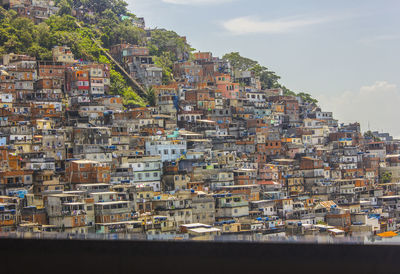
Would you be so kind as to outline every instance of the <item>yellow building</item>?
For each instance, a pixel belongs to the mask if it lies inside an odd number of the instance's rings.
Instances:
[[[36,128],[39,130],[54,129],[54,121],[50,120],[42,119],[38,119],[40,120],[36,120]]]

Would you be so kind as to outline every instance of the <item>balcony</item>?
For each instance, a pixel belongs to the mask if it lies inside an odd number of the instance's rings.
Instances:
[[[248,206],[248,202],[246,201],[239,201],[241,202],[225,203],[220,205],[219,207],[224,208],[222,207],[230,208],[237,207]]]
[[[86,211],[82,210],[78,210],[70,211],[66,210],[68,211],[63,211],[61,212],[62,216],[68,217],[69,216],[74,216],[72,217],[78,216],[82,216],[86,215]]]
[[[132,210],[129,206],[129,202],[125,201],[118,201],[114,202],[108,202],[96,203],[95,206],[95,213],[97,216],[100,215],[108,215],[119,214],[128,213]]]

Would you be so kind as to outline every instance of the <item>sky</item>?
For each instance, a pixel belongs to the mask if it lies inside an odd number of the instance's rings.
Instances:
[[[200,51],[211,51],[213,55],[221,57],[226,53],[237,51],[242,55],[258,61],[281,77],[281,83],[296,92],[307,92],[318,99],[324,111],[333,111],[335,118],[344,123],[359,121],[363,130],[376,130],[388,132],[396,137],[400,137],[400,48],[400,1],[396,0],[329,0],[165,0],[127,0],[130,10],[138,16],[145,17],[146,26],[170,29],[187,38],[192,47]]]

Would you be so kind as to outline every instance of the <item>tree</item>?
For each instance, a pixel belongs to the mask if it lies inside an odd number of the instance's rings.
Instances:
[[[113,0],[112,3],[112,8],[113,12],[119,16],[125,15],[129,16],[127,7],[128,5],[128,3],[123,0]]]
[[[22,53],[23,53],[24,49],[24,45],[22,43],[16,35],[10,35],[7,40],[2,46],[3,46],[5,51],[7,52]]]
[[[108,64],[110,67],[110,83],[111,81],[110,89],[110,93],[115,95],[119,95],[123,97],[125,105],[130,104],[136,105],[145,106],[145,100],[138,96],[134,91],[127,83],[123,76],[119,72],[115,70],[114,66],[106,56],[100,54],[98,61],[102,63]]]
[[[186,42],[184,38],[179,36],[176,32],[163,29],[156,29],[151,31],[151,39],[148,43],[150,51],[150,55],[161,56],[165,52],[170,52],[171,61],[178,61],[179,59],[183,59],[188,60],[190,56],[190,53],[192,49]]]
[[[44,21],[36,26],[36,33],[35,42],[39,44],[42,47],[49,49],[53,46],[54,41],[52,39],[50,31],[50,27]]]
[[[94,26],[85,25],[79,28],[76,23],[76,19],[70,15],[68,8],[81,6],[92,7],[97,10],[97,18],[103,18],[96,20],[102,22],[99,26],[107,31],[101,38],[106,38],[109,43],[119,42],[119,37],[123,37],[128,43],[138,43],[142,36],[144,31],[136,27],[132,24],[132,20],[125,20],[121,21],[120,15],[126,13],[126,3],[121,0],[100,0],[105,5],[100,7],[96,0],[57,0],[57,4],[62,10],[59,15],[54,15],[36,26],[31,19],[22,17],[18,17],[16,12],[12,10],[8,11],[0,7],[0,54],[10,53],[27,54],[35,57],[39,60],[51,59],[52,55],[51,49],[57,45],[65,45],[70,47],[76,58],[81,58],[92,61],[97,61],[109,64],[111,69],[110,74],[111,81],[110,88],[110,93],[118,95],[125,96],[124,101],[132,104],[141,105],[145,105],[145,100],[139,97],[135,92],[128,84],[122,75],[114,69],[109,60],[103,55],[103,51],[93,40],[101,37],[96,33],[103,34]],[[172,65],[165,60],[162,63],[168,73],[168,67],[172,68]],[[130,17],[135,16],[130,13]]]
[[[237,52],[230,52],[232,53],[225,54],[222,58],[225,60],[229,61],[234,70],[243,71],[252,71],[256,77],[259,77],[261,84],[261,89],[265,90],[266,89],[280,88],[283,90],[283,94],[287,96],[298,96],[302,98],[305,102],[317,104],[315,103],[319,102],[308,93],[301,92],[297,94],[289,89],[285,86],[279,83],[280,77],[275,72],[271,71],[266,67],[261,65],[256,61],[242,56]]]
[[[78,28],[78,27],[75,22],[75,18],[69,15],[64,15],[60,16],[54,15],[48,18],[45,22],[50,28],[52,32],[62,31],[75,32]]]
[[[153,87],[150,87],[146,89],[146,100],[148,104],[149,105],[153,107],[156,106],[156,100],[155,91]]]
[[[222,58],[229,61],[234,70],[245,71],[252,71],[255,75],[255,76],[260,78],[261,86],[262,89],[280,88],[281,87],[278,81],[281,78],[272,71],[269,71],[267,67],[261,65],[256,61],[242,56],[237,52],[233,52],[231,53],[225,54]]]
[[[384,183],[390,183],[392,179],[392,173],[388,172],[383,172],[381,176],[381,182]]]
[[[145,31],[136,26],[132,22],[133,18],[130,16],[124,16],[124,20],[120,19],[120,17],[110,9],[105,9],[102,13],[96,25],[96,28],[101,31],[101,40],[104,46],[106,47],[123,42],[133,44],[143,44],[145,40]]]
[[[162,74],[162,83],[164,84],[168,84],[172,81],[173,81],[172,69],[173,63],[172,58],[172,54],[169,52],[163,52],[160,57],[155,57],[155,64],[163,69]]]
[[[369,130],[365,132],[364,135],[365,138],[372,139],[374,138],[374,135],[373,135],[371,130]]]
[[[287,86],[282,85],[281,84],[279,88],[281,88],[283,92],[283,95],[286,96],[297,96],[297,94],[291,90],[287,88],[285,87]]]
[[[111,81],[110,90],[111,94],[117,95],[121,95],[126,88],[127,86],[126,82],[122,75],[112,68],[110,70],[110,83]]]
[[[278,82],[278,81],[280,78],[280,76],[278,76],[274,73],[276,72],[269,71],[265,68],[266,69],[262,71],[260,75],[261,88],[264,89],[278,88],[282,88],[282,87]]]
[[[42,47],[36,43],[35,43],[25,51],[31,56],[35,56],[37,59],[42,60],[51,60],[52,58],[52,52],[49,50],[43,47]]]
[[[301,92],[296,95],[300,97],[301,97],[303,101],[310,103],[314,103],[314,104],[318,103],[318,100],[314,98],[309,94],[307,93]]]
[[[123,90],[122,95],[124,99],[124,104],[127,105],[131,105],[146,106],[146,102],[139,96],[138,96],[136,92],[135,93],[131,87],[127,87]]]
[[[224,60],[228,60],[233,68],[242,71],[249,70],[259,65],[258,62],[245,57],[243,57],[238,53],[240,52],[233,52],[226,54],[222,57]]]
[[[59,8],[58,14],[62,16],[63,15],[71,15],[72,13],[72,3],[67,0],[61,0],[57,5],[60,9]]]
[[[364,133],[364,137],[368,139],[372,139],[375,142],[380,142],[381,140],[380,138],[373,134],[371,130],[369,130]]]

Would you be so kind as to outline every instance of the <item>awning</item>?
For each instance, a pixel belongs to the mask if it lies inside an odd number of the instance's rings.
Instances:
[[[377,235],[384,238],[388,238],[393,237],[398,235],[398,234],[392,231],[389,231],[385,232],[378,234]]]

